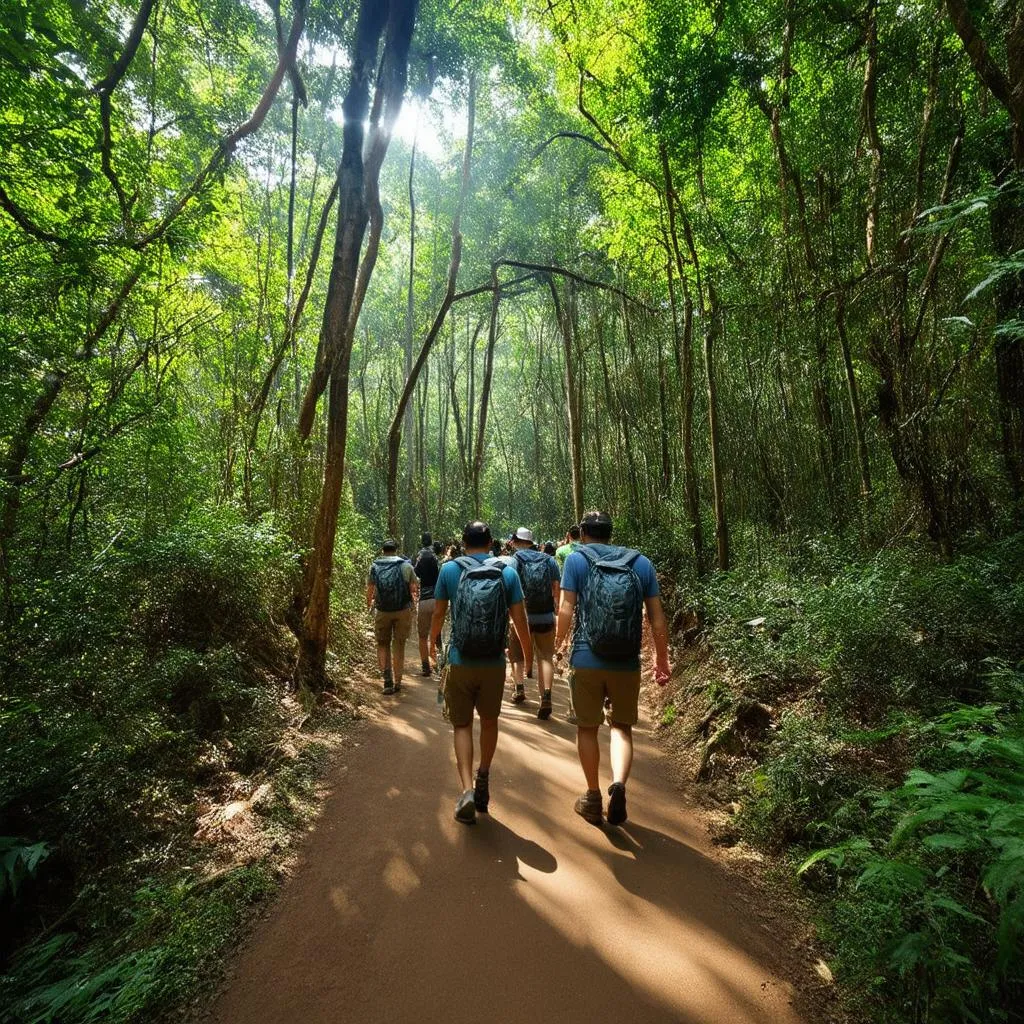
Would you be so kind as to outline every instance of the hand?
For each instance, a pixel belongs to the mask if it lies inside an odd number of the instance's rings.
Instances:
[[[655,658],[654,671],[654,677],[657,685],[662,686],[666,685],[671,675],[671,667],[668,661],[667,656],[663,659]]]

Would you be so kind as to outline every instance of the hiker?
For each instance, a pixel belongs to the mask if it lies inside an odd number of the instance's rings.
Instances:
[[[406,642],[412,625],[413,605],[420,589],[411,561],[397,554],[398,542],[391,537],[382,542],[380,556],[371,564],[366,593],[366,606],[368,611],[375,606],[374,630],[377,646],[379,667],[383,678],[383,694],[389,695],[398,693],[401,688]]]
[[[530,643],[525,654],[515,635],[509,639],[509,656],[516,685],[512,702],[518,704],[526,700],[522,674],[524,667],[529,670],[536,664],[540,704],[537,717],[542,720],[548,719],[552,712],[552,699],[555,610],[558,606],[560,587],[560,573],[554,558],[536,549],[532,531],[521,526],[512,536],[513,554],[510,560],[521,581],[530,632]]]
[[[567,557],[574,551],[578,550],[580,546],[580,526],[577,524],[572,524],[568,529],[564,538],[564,542],[555,552],[555,557],[560,570],[564,570],[564,565]]]
[[[452,722],[456,763],[462,792],[455,808],[455,819],[466,824],[475,823],[477,813],[487,813],[489,800],[489,769],[496,747],[505,676],[504,654],[509,616],[524,648],[530,640],[520,578],[511,567],[490,563],[492,535],[488,524],[477,521],[467,524],[463,533],[464,556],[443,565],[434,590],[435,602],[431,632],[438,646],[445,617],[451,603],[452,619],[451,636],[441,682],[447,718]],[[480,717],[480,765],[474,775],[473,709]]]
[[[602,795],[599,782],[600,751],[597,732],[604,719],[604,700],[609,699],[610,755],[613,782],[609,788],[608,823],[615,826],[626,821],[626,789],[633,758],[632,726],[637,723],[640,682],[640,653],[643,631],[642,615],[645,609],[655,648],[654,676],[657,683],[664,686],[670,675],[667,628],[656,573],[650,561],[637,551],[611,545],[612,519],[605,512],[586,512],[581,521],[581,546],[567,556],[563,572],[555,644],[561,649],[573,627],[569,683],[577,720],[577,747],[588,790],[576,800],[574,810],[592,824],[602,824]]]
[[[414,564],[414,571],[419,581],[420,589],[416,620],[419,650],[421,661],[422,675],[428,677],[432,674],[431,661],[436,659],[436,651],[432,650],[430,628],[434,605],[434,589],[440,568],[436,550],[430,532],[424,532],[421,537],[422,546],[416,557]]]
[[[533,657],[530,645],[525,653],[514,630],[510,635],[506,652],[511,670],[513,689],[513,696],[509,699],[513,705],[525,702],[524,676],[532,678]],[[516,569],[516,563],[512,550],[513,534],[499,549],[499,554],[493,554],[497,546],[497,542],[491,546],[491,562]]]

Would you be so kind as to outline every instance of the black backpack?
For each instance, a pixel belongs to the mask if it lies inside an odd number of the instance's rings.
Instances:
[[[462,570],[452,606],[452,642],[463,657],[488,658],[500,656],[505,650],[507,638],[508,608],[502,566],[487,562],[481,563],[468,555],[455,560]]]
[[[515,553],[515,567],[522,583],[527,613],[536,615],[554,613],[554,604],[548,562],[549,556],[542,552],[529,549],[518,549]]]
[[[416,574],[424,586],[432,589],[437,581],[440,569],[436,555],[431,548],[424,548],[418,553],[415,565]]]
[[[373,576],[376,590],[375,598],[377,610],[383,612],[391,612],[403,610],[411,601],[411,592],[403,571],[405,559],[398,556],[385,556],[375,560]]]
[[[578,604],[582,634],[596,656],[610,660],[629,660],[639,655],[642,642],[643,588],[633,566],[639,555],[637,551],[623,548],[601,555],[583,544],[577,551],[590,563],[590,570]]]

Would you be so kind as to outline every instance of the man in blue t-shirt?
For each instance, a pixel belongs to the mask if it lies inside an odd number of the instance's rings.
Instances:
[[[600,751],[597,732],[604,719],[604,699],[610,700],[610,753],[613,781],[609,789],[608,822],[616,826],[626,820],[625,788],[633,760],[632,726],[637,723],[640,680],[640,656],[611,659],[598,657],[591,648],[585,630],[580,628],[578,595],[585,595],[592,571],[591,561],[579,550],[566,556],[561,583],[561,596],[556,633],[556,648],[561,649],[573,629],[569,684],[577,719],[577,748],[588,789],[575,803],[575,811],[594,825],[602,822],[602,797],[599,781]],[[629,566],[638,578],[655,649],[654,674],[658,685],[664,685],[670,676],[667,625],[654,566],[641,554]],[[612,520],[605,512],[586,512],[581,521],[581,541],[594,556],[615,558],[625,551],[611,545]]]
[[[453,725],[455,754],[462,793],[456,805],[455,818],[462,823],[473,824],[477,812],[487,813],[489,798],[489,768],[496,748],[505,677],[504,649],[491,658],[466,658],[455,644],[456,629],[460,624],[455,618],[457,605],[453,604],[452,640],[449,644],[441,682],[447,716]],[[437,645],[441,645],[441,632],[449,604],[455,601],[462,577],[468,566],[461,559],[446,562],[441,568],[434,590],[435,603],[431,631]],[[506,605],[516,633],[525,648],[530,642],[522,588],[517,572],[509,566],[496,566],[500,570]],[[465,527],[462,540],[466,557],[483,565],[491,558],[491,531],[486,523],[475,521]],[[473,709],[480,717],[480,763],[474,776]]]

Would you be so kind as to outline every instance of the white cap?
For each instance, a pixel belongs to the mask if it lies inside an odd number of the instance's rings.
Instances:
[[[534,540],[534,535],[532,531],[525,527],[519,527],[514,534],[514,539],[532,543]]]

